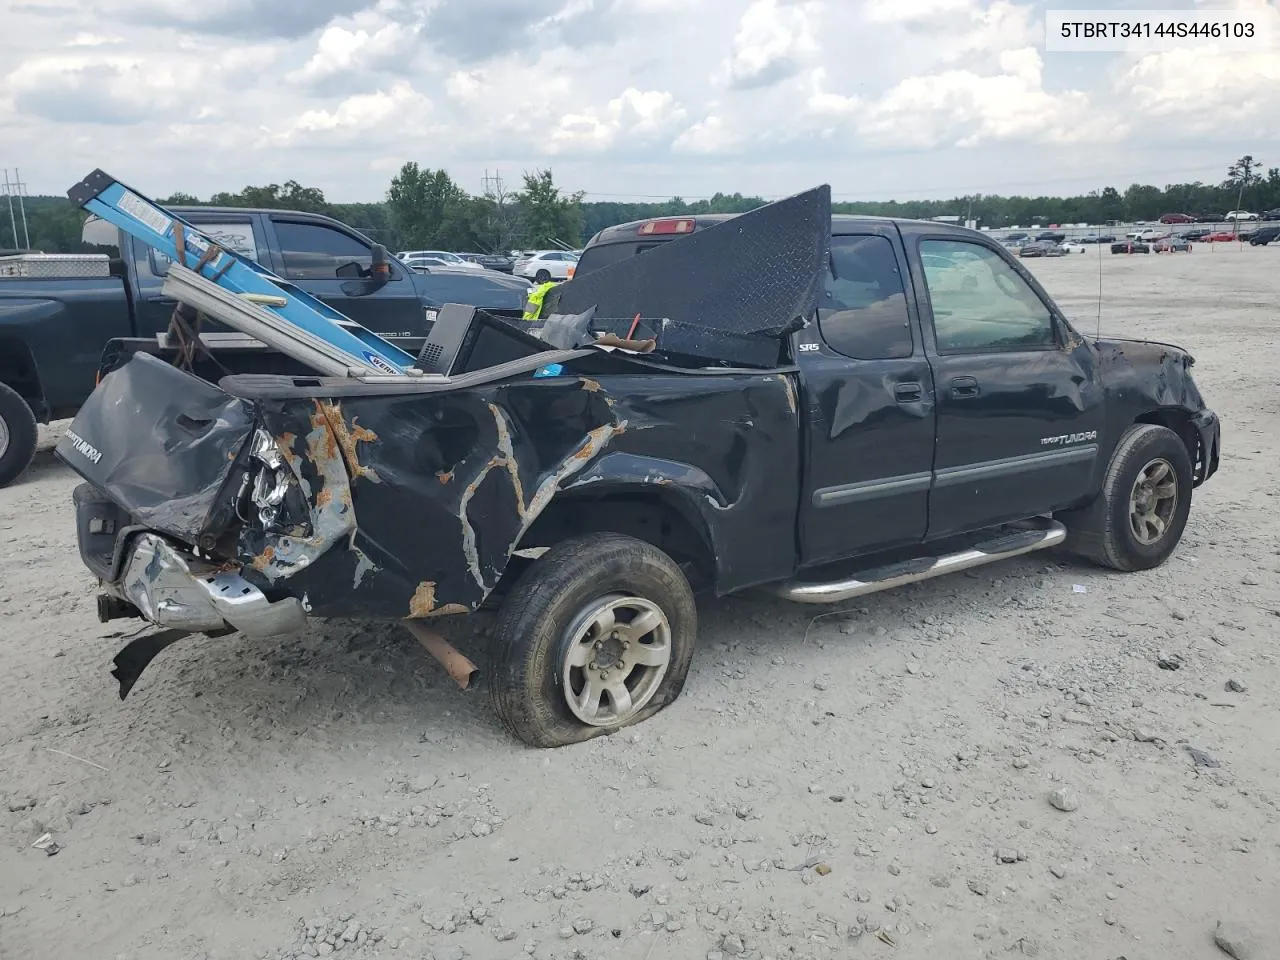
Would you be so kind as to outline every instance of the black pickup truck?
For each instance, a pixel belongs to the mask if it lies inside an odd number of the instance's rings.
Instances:
[[[84,240],[111,256],[109,277],[0,277],[0,487],[15,479],[30,461],[36,442],[36,423],[71,417],[91,391],[106,342],[119,338],[145,338],[153,343],[166,332],[175,303],[161,293],[168,264],[163,255],[102,221],[91,219],[85,226]],[[173,207],[174,211],[226,246],[253,259],[386,338],[422,342],[440,305],[451,302],[470,304],[519,318],[531,284],[498,272],[440,268],[415,272],[389,257],[389,279],[375,282],[338,275],[340,269],[353,263],[368,271],[378,245],[350,227],[325,216],[291,211],[202,207]],[[222,350],[222,365],[240,373],[253,369],[242,358],[257,355],[250,342],[247,353]]]
[[[1162,564],[1178,546],[1196,488],[1219,468],[1220,427],[1196,388],[1187,351],[1167,344],[1087,337],[1075,329],[1033,277],[1004,249],[979,233],[937,223],[834,216],[821,189],[729,220],[648,221],[614,227],[592,238],[574,279],[556,289],[559,304],[611,302],[609,316],[663,317],[687,303],[685,322],[779,330],[776,362],[759,367],[679,360],[654,351],[549,342],[526,357],[435,378],[331,379],[313,376],[229,376],[215,385],[143,354],[120,359],[76,418],[57,453],[87,480],[75,494],[81,556],[101,584],[100,617],[141,617],[165,629],[116,659],[122,697],[157,650],[187,633],[271,635],[303,628],[310,616],[410,621],[495,607],[498,621],[483,664],[495,709],[509,730],[529,744],[551,746],[580,741],[648,717],[677,698],[690,667],[696,634],[695,592],[725,595],[760,587],[795,602],[830,603],[1060,544],[1116,571],[1140,571]]]

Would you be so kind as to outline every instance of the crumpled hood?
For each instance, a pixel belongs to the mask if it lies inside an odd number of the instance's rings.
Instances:
[[[1176,345],[1155,341],[1109,337],[1088,338],[1095,350],[1103,380],[1117,410],[1134,405],[1136,411],[1163,408],[1181,408],[1193,413],[1205,409],[1205,404],[1190,372],[1195,360],[1187,349]]]
[[[1164,362],[1167,358],[1181,363],[1186,367],[1194,366],[1195,359],[1186,348],[1165,342],[1132,338],[1104,337],[1086,337],[1085,339],[1101,351],[1119,353],[1127,356],[1134,362]]]

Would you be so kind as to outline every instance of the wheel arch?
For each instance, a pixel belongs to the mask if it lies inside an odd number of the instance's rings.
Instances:
[[[39,420],[45,413],[44,395],[35,358],[27,344],[19,338],[0,335],[0,383],[6,384],[23,398],[35,413]]]
[[[1193,422],[1193,414],[1185,409],[1173,407],[1168,407],[1147,411],[1135,417],[1133,423],[1138,424],[1148,424],[1166,427],[1178,435],[1185,447],[1193,467],[1193,475],[1200,475],[1207,452],[1203,448],[1201,437]]]
[[[658,480],[654,482],[606,482],[582,484],[565,490],[552,500],[525,534],[517,548],[522,551],[549,547],[564,540],[590,533],[614,533],[627,535],[651,544],[668,555],[681,566],[696,589],[714,587],[719,578],[713,529],[694,501],[696,496],[691,490]]]

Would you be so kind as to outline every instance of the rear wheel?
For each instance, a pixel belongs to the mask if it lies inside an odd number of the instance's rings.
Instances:
[[[1174,431],[1159,425],[1135,424],[1123,435],[1112,456],[1099,498],[1090,506],[1058,517],[1069,530],[1068,548],[1101,565],[1124,571],[1146,570],[1160,565],[1177,549],[1189,515],[1193,480],[1192,463],[1184,442]]]
[[[551,278],[549,272],[545,269],[539,269],[536,273],[534,278],[536,283],[540,284],[548,282]]]
[[[647,719],[676,699],[683,688],[692,658],[696,631],[696,608],[688,579],[669,556],[646,542],[616,534],[595,534],[561,542],[533,563],[503,603],[490,650],[489,678],[492,701],[499,718],[511,733],[532,746],[554,747],[583,741]]]
[[[6,384],[0,383],[0,487],[6,486],[20,475],[31,462],[37,446],[38,430],[35,417],[30,407],[20,395]]]

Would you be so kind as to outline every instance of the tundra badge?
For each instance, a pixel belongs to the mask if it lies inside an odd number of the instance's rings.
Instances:
[[[1068,445],[1097,440],[1097,430],[1041,438],[1041,446],[1060,445]]]

